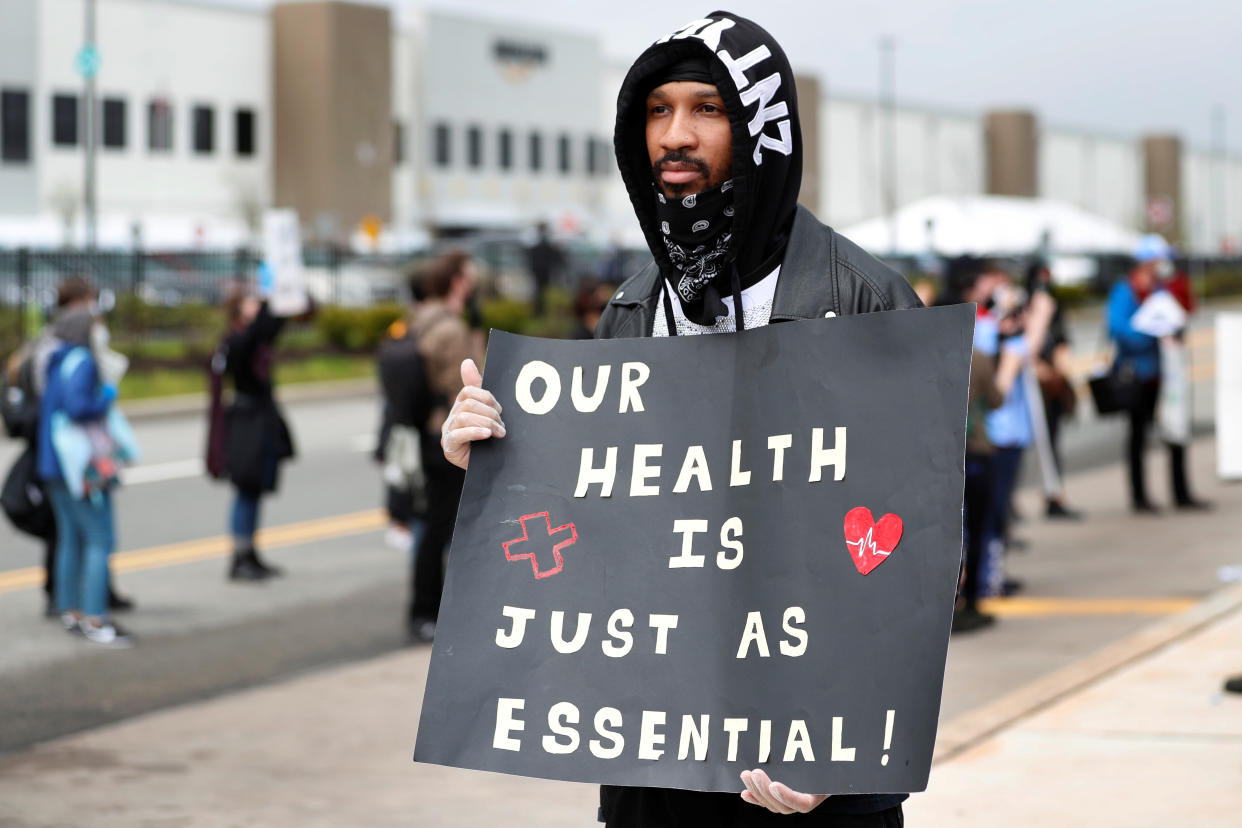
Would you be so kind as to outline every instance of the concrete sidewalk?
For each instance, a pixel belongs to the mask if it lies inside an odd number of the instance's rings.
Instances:
[[[907,824],[943,826],[1115,826],[1237,826],[1242,824],[1242,696],[1221,692],[1223,676],[1242,673],[1242,589],[1235,588],[1204,603],[1211,620],[1109,676],[1100,678],[934,766],[928,792],[912,797],[906,807]],[[952,733],[952,723],[941,735]]]

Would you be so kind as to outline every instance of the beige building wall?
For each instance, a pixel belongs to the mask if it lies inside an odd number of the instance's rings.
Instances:
[[[987,194],[1026,197],[1039,196],[1038,155],[1038,124],[1035,114],[1025,111],[996,111],[987,113],[985,125],[986,167]]]
[[[284,3],[272,7],[273,55],[273,93],[275,114],[275,205],[296,208],[314,238],[342,240],[368,215],[390,221],[393,156],[391,72],[391,25],[389,9],[333,1]]]
[[[1144,191],[1146,208],[1143,225],[1147,230],[1160,233],[1170,242],[1177,243],[1181,241],[1182,215],[1182,140],[1174,135],[1148,135],[1143,138]]]
[[[798,103],[798,113],[801,126],[803,149],[803,166],[799,202],[817,215],[820,211],[820,157],[821,83],[815,75],[797,75],[795,78]]]

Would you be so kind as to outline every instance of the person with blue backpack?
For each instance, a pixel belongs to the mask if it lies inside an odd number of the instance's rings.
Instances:
[[[131,433],[114,406],[118,389],[101,371],[100,358],[107,349],[107,332],[90,305],[71,308],[55,321],[53,333],[59,344],[47,360],[38,431],[38,472],[51,500],[57,531],[55,602],[68,633],[79,634],[90,643],[111,647],[132,647],[132,638],[112,621],[108,612],[108,562],[115,540],[111,490],[118,481],[120,464],[133,460],[137,450]]]

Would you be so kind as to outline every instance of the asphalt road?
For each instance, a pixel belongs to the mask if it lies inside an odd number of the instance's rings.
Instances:
[[[41,547],[0,525],[0,623],[7,634],[0,642],[0,752],[11,752],[42,740],[175,704],[402,647],[409,568],[408,556],[383,545],[379,472],[368,456],[378,418],[377,401],[364,396],[289,405],[288,412],[299,447],[299,458],[287,467],[279,494],[265,502],[262,524],[271,528],[268,557],[286,568],[286,577],[258,585],[226,582],[228,490],[202,476],[199,464],[205,429],[201,415],[141,420],[135,425],[146,455],[117,497],[118,551],[114,561],[117,588],[139,604],[123,621],[141,643],[131,652],[99,652],[61,632],[56,621],[42,619],[43,595],[30,568],[41,564]],[[1014,570],[1031,581],[1031,595],[1091,601],[1102,595],[1127,600],[1172,597],[1183,601],[1205,595],[1214,587],[1216,566],[1233,562],[1227,549],[1170,572],[1160,550],[1144,550],[1136,561],[1126,559],[1126,544],[1109,541],[1136,529],[1125,515],[1121,470],[1106,467],[1120,457],[1121,422],[1092,420],[1083,405],[1084,413],[1064,434],[1070,498],[1089,503],[1101,530],[1101,553],[1087,578],[1065,562],[1081,557],[1081,549],[1059,547],[1055,528],[1031,519],[1020,532],[1034,538],[1034,553],[1014,557]],[[997,629],[954,645],[946,687],[945,714],[961,712],[1150,621],[1151,614],[1134,608],[1090,613],[1036,604],[1033,614],[1005,620]],[[1196,414],[1200,430],[1211,428],[1210,382],[1196,386]],[[1091,352],[1099,340],[1095,320],[1081,320],[1073,330],[1081,351]],[[1211,480],[1206,455],[1199,450],[1195,480]],[[0,443],[0,468],[6,468],[19,447]],[[1031,518],[1039,505],[1035,496],[1020,501]],[[1210,357],[1210,340],[1196,349],[1197,362]]]

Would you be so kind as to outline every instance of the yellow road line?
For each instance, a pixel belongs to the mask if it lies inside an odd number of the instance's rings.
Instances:
[[[988,598],[980,602],[983,612],[1005,617],[1028,617],[1061,615],[1070,616],[1147,615],[1153,616],[1172,615],[1185,611],[1199,602],[1195,599],[1185,598],[1063,598],[1041,597]]]
[[[325,540],[359,534],[383,528],[387,522],[386,513],[379,508],[263,529],[257,533],[256,542],[263,550],[293,546],[317,540]],[[205,560],[223,558],[230,554],[232,541],[228,535],[139,549],[115,554],[110,559],[113,572],[131,572]],[[11,592],[42,586],[44,575],[43,567],[29,567],[0,572],[0,593]]]

